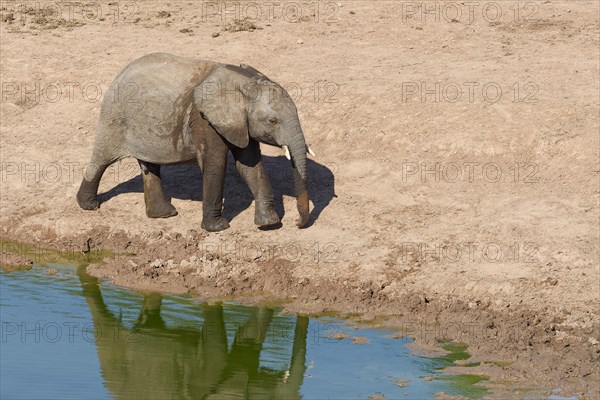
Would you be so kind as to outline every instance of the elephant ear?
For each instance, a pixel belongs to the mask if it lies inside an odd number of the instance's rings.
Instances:
[[[240,64],[240,67],[245,70],[249,72],[255,76],[255,77],[264,79],[265,80],[270,81],[270,79],[265,75],[259,71],[252,67],[248,65],[244,64]]]
[[[247,108],[245,96],[241,91],[240,82],[235,79],[237,77],[231,72],[219,68],[203,81],[194,91],[194,103],[197,110],[203,118],[207,120],[214,129],[229,142],[238,147],[243,148],[247,147],[249,142],[249,135],[247,123]]]

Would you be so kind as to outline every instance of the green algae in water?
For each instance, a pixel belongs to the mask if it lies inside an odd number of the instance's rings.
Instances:
[[[97,249],[92,249],[87,252],[82,252],[81,249],[74,245],[62,250],[55,249],[35,244],[13,241],[0,237],[0,247],[1,251],[14,254],[32,260],[34,264],[42,265],[51,264],[79,266],[102,262],[104,258],[117,257],[115,256],[129,255],[126,253],[117,253],[111,250]]]
[[[458,364],[457,361],[468,360],[471,356],[467,351],[467,345],[463,343],[447,342],[442,342],[438,345],[444,350],[450,353],[435,358],[443,364],[436,369],[441,369],[445,368],[449,366],[456,365],[462,367],[475,367],[480,365],[482,363],[477,362],[462,364]]]
[[[489,390],[482,386],[476,385],[489,379],[486,375],[466,374],[442,374],[435,377],[436,381],[447,383],[450,386],[443,390],[446,394],[453,395],[460,395],[472,398],[482,398],[489,394]],[[467,345],[463,343],[445,342],[440,342],[439,346],[448,353],[440,356],[424,359],[425,369],[432,374],[443,372],[444,369],[451,366],[468,367],[475,367],[481,364],[477,362],[457,365],[456,361],[467,360],[472,356],[467,351]]]
[[[439,381],[450,383],[451,389],[445,391],[445,393],[453,395],[462,395],[471,398],[482,398],[489,394],[489,390],[483,387],[475,386],[479,383],[488,380],[489,377],[479,375],[465,374],[459,375],[442,375],[441,377],[435,378]]]

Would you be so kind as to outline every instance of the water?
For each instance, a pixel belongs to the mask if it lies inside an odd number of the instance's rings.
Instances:
[[[246,307],[234,304],[201,304],[189,298],[136,293],[100,282],[86,273],[84,267],[50,265],[58,270],[57,275],[47,275],[44,268],[0,274],[0,319],[2,327],[0,349],[0,399],[68,399],[72,398],[163,399],[221,399],[225,398],[300,399],[330,398],[363,399],[382,393],[387,398],[434,398],[436,391],[480,399],[488,390],[476,384],[482,377],[470,375],[455,376],[443,375],[440,369],[468,356],[461,347],[449,348],[453,353],[439,358],[429,358],[412,355],[406,345],[411,340],[390,338],[393,332],[368,329],[358,329],[338,319],[283,315],[276,310],[264,307]],[[367,344],[353,344],[352,337],[366,337]],[[333,335],[349,335],[343,339],[335,339]],[[435,377],[430,382],[422,377]]]

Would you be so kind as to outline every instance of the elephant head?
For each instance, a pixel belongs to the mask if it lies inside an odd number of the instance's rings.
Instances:
[[[307,185],[307,151],[314,155],[306,144],[295,104],[285,89],[253,68],[243,64],[240,66],[220,65],[194,90],[194,103],[201,116],[222,136],[230,143],[241,148],[248,146],[250,139],[266,144],[282,148],[292,164],[299,216],[296,224],[300,227],[306,226],[309,215],[309,203]]]

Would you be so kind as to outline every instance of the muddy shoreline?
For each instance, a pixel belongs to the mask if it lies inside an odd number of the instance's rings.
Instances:
[[[267,304],[282,306],[284,312],[317,315],[325,313],[342,317],[374,327],[395,329],[397,338],[408,336],[414,339],[414,350],[418,352],[439,351],[439,341],[465,342],[472,357],[469,362],[480,362],[478,367],[452,366],[447,372],[485,375],[491,378],[484,384],[491,389],[493,398],[511,398],[516,393],[529,393],[546,396],[552,394],[548,387],[561,388],[561,395],[575,395],[579,398],[593,398],[600,388],[599,379],[600,346],[596,340],[599,324],[574,327],[566,323],[561,311],[545,307],[541,311],[524,302],[499,306],[490,299],[475,299],[438,293],[410,292],[401,293],[385,291],[390,282],[367,280],[349,282],[345,277],[307,277],[299,275],[295,264],[276,255],[267,260],[241,263],[235,258],[202,249],[204,240],[213,234],[193,232],[186,238],[178,235],[151,240],[128,236],[123,232],[109,236],[98,234],[48,243],[31,243],[3,241],[2,266],[38,263],[50,259],[56,262],[79,264],[91,262],[86,269],[92,276],[109,279],[114,284],[137,291],[150,291],[191,296],[201,301],[235,301],[246,305]],[[141,253],[105,251],[124,244],[126,249],[144,249]],[[166,259],[168,254],[178,256]]]

